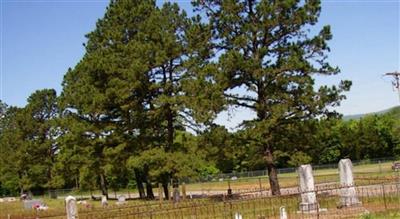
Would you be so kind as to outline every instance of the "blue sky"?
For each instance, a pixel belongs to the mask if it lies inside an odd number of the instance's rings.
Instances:
[[[69,67],[73,67],[85,53],[82,45],[86,40],[84,35],[94,29],[96,20],[103,16],[108,1],[90,0],[30,0],[1,0],[1,76],[0,99],[10,105],[25,106],[27,98],[34,90],[46,88],[54,88],[60,93],[63,76]],[[337,110],[345,115],[379,111],[399,104],[399,99],[396,92],[392,90],[389,78],[382,78],[383,73],[391,71],[400,71],[400,0],[323,0],[321,17],[318,26],[330,24],[333,34],[333,39],[329,43],[331,50],[329,57],[331,63],[340,67],[342,73],[333,77],[317,78],[317,84],[336,84],[342,79],[348,79],[353,81],[353,86],[346,99]],[[218,122],[233,128],[239,121],[252,117],[251,112],[240,109],[229,116],[225,113],[219,115]],[[181,0],[177,2],[187,11],[191,11],[190,0]]]

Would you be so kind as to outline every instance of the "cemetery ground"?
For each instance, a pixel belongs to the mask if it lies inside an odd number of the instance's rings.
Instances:
[[[356,190],[362,205],[352,207],[338,208],[340,187],[338,187],[339,178],[337,168],[317,169],[313,171],[316,187],[316,191],[319,207],[328,210],[311,213],[299,212],[300,194],[298,188],[298,177],[296,172],[279,174],[282,191],[282,196],[271,197],[268,192],[269,184],[266,176],[240,177],[234,180],[232,178],[223,180],[215,179],[208,182],[186,183],[186,199],[174,204],[171,200],[163,200],[143,201],[136,199],[128,200],[124,205],[117,205],[117,200],[108,200],[108,207],[102,207],[100,201],[86,200],[87,205],[78,205],[79,218],[220,218],[234,218],[235,213],[239,213],[245,218],[279,218],[280,207],[285,206],[289,218],[400,218],[400,172],[391,171],[391,161],[377,164],[365,164],[355,165],[353,169],[355,178]],[[40,199],[50,207],[47,211],[38,211],[25,209],[20,201],[0,203],[0,218],[65,218],[65,205],[64,201],[66,194],[58,193],[58,199],[50,199],[47,194],[34,199]],[[136,191],[121,190],[116,192],[110,191],[110,198],[117,197],[121,195],[136,197]],[[80,192],[74,191],[73,195],[79,199],[85,199],[90,197],[90,192]],[[232,197],[226,196],[229,186],[232,190]],[[100,197],[100,192],[92,191],[95,196]],[[158,195],[157,188],[155,188],[155,195]],[[188,198],[192,195],[193,199]]]

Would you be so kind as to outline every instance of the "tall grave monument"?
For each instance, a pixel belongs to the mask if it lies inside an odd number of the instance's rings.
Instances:
[[[300,186],[299,191],[300,189],[301,196],[300,211],[303,212],[317,211],[319,207],[317,202],[315,189],[314,180],[312,172],[312,168],[310,164],[306,164],[308,165],[301,165],[298,169],[299,180]]]
[[[67,196],[65,199],[66,208],[67,218],[68,219],[78,219],[78,211],[77,207],[76,198],[72,196]]]
[[[352,165],[352,163],[350,159],[340,159],[339,163],[340,185],[341,186],[340,193],[340,203],[341,207],[346,207],[350,206],[359,205],[361,204],[357,197],[356,190],[354,184]]]

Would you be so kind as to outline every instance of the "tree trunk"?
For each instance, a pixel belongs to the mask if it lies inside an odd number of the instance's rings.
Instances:
[[[146,189],[147,199],[154,199],[154,195],[152,185],[150,181],[148,179],[148,173],[149,171],[147,165],[144,168],[144,169],[141,175],[142,177],[143,182],[146,183]]]
[[[146,197],[145,191],[143,185],[142,177],[141,176],[140,172],[141,171],[135,170],[135,175],[137,186],[138,192],[139,190],[139,195],[140,199],[145,199]]]
[[[174,128],[173,123],[174,122],[173,113],[171,109],[170,108],[169,103],[168,105],[167,122],[167,150],[169,151],[173,151],[174,132]]]
[[[104,174],[100,174],[100,185],[102,193],[102,195],[106,196],[108,200],[108,192],[106,178],[105,180]]]
[[[268,174],[269,181],[272,195],[280,195],[280,188],[278,180],[277,171],[276,166],[274,165],[272,152],[270,148],[268,147],[265,151],[265,157],[267,166]]]
[[[75,176],[75,188],[78,189],[79,189],[79,180],[77,176]]]
[[[169,195],[168,181],[167,183],[163,182],[162,184],[164,192],[164,196],[166,200],[169,200],[170,196],[169,198],[170,194]]]
[[[173,151],[174,136],[175,132],[174,127],[174,122],[175,118],[173,108],[172,110],[173,106],[168,102],[166,105],[166,110],[167,110],[166,114],[167,124],[167,151]],[[173,89],[174,84],[173,75],[173,69],[172,71],[173,65],[173,60],[170,60],[169,63],[168,76],[168,80],[167,77],[167,72],[164,72],[164,78],[165,82],[166,90],[165,90],[168,97],[171,98],[173,97]]]
[[[147,199],[153,199],[155,198],[154,195],[152,186],[150,182],[146,181],[146,187]]]

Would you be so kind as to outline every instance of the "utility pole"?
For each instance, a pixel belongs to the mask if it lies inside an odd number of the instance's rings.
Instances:
[[[400,100],[400,72],[394,71],[396,72],[393,72],[385,73],[384,76],[394,77],[393,78],[392,84],[394,89],[396,89],[399,95],[399,102]]]

